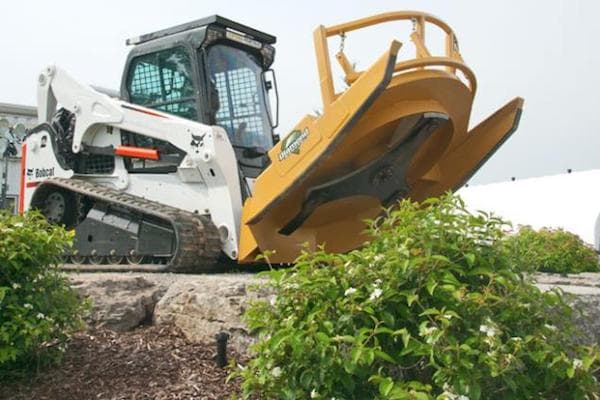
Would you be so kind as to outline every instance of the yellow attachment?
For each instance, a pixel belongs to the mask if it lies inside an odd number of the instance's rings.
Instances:
[[[256,179],[252,197],[248,198],[243,206],[239,261],[250,262],[263,250],[274,251],[271,262],[292,262],[305,245],[309,250],[323,244],[328,251],[345,252],[360,246],[366,240],[364,220],[378,216],[383,205],[391,205],[400,198],[409,197],[418,200],[460,187],[516,128],[523,103],[518,97],[472,130],[468,131],[471,108],[477,85],[474,73],[465,65],[459,52],[456,37],[450,27],[436,17],[418,12],[391,12],[327,28],[320,25],[315,31],[315,45],[324,112],[318,117],[308,115],[301,119],[289,135],[268,152],[272,164]],[[327,43],[327,38],[393,20],[413,20],[414,28],[411,38],[417,50],[415,58],[396,63],[401,44],[393,40],[388,49],[365,71],[355,71],[342,50],[336,55],[349,86],[342,93],[335,93]],[[426,47],[425,30],[428,24],[434,24],[446,33],[445,56],[433,56]]]

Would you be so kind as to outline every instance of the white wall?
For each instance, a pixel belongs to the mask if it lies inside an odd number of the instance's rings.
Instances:
[[[515,225],[530,225],[537,229],[544,227],[562,228],[578,235],[585,241],[591,244],[595,244],[595,224],[600,212],[600,169],[587,171],[525,179],[499,183],[466,187],[458,191],[471,210],[478,210],[491,211],[500,216],[511,221]]]

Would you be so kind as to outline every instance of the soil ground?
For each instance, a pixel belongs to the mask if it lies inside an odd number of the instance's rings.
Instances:
[[[217,367],[215,362],[216,348],[214,344],[206,345],[189,343],[180,332],[173,328],[163,326],[141,327],[131,332],[120,333],[104,330],[77,334],[73,339],[60,366],[40,373],[32,379],[0,384],[0,399],[79,400],[93,399],[98,400],[151,399],[196,399],[200,400],[227,399],[239,391],[239,382],[233,380],[226,384],[228,371]]]

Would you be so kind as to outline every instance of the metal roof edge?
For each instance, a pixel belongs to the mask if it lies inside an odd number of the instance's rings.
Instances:
[[[17,104],[3,103],[0,102],[0,114],[9,114],[22,116],[33,117],[37,117],[37,108],[32,106],[21,105]]]
[[[190,30],[213,24],[232,29],[250,36],[255,39],[271,45],[276,42],[276,37],[245,25],[217,15],[214,15],[186,23],[181,24],[168,28],[127,39],[126,44],[129,45],[135,45],[143,43]]]

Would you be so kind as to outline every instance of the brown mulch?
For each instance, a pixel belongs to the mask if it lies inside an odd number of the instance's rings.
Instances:
[[[39,399],[82,400],[89,399],[102,400],[141,399],[228,399],[239,390],[239,383],[233,380],[226,384],[228,370],[217,367],[215,361],[216,348],[214,344],[206,345],[189,343],[181,333],[173,327],[142,327],[132,332],[120,333],[104,330],[77,334],[73,339],[61,365],[50,370],[42,372],[32,379],[8,383],[0,382],[0,399]],[[235,356],[229,351],[228,357]]]

